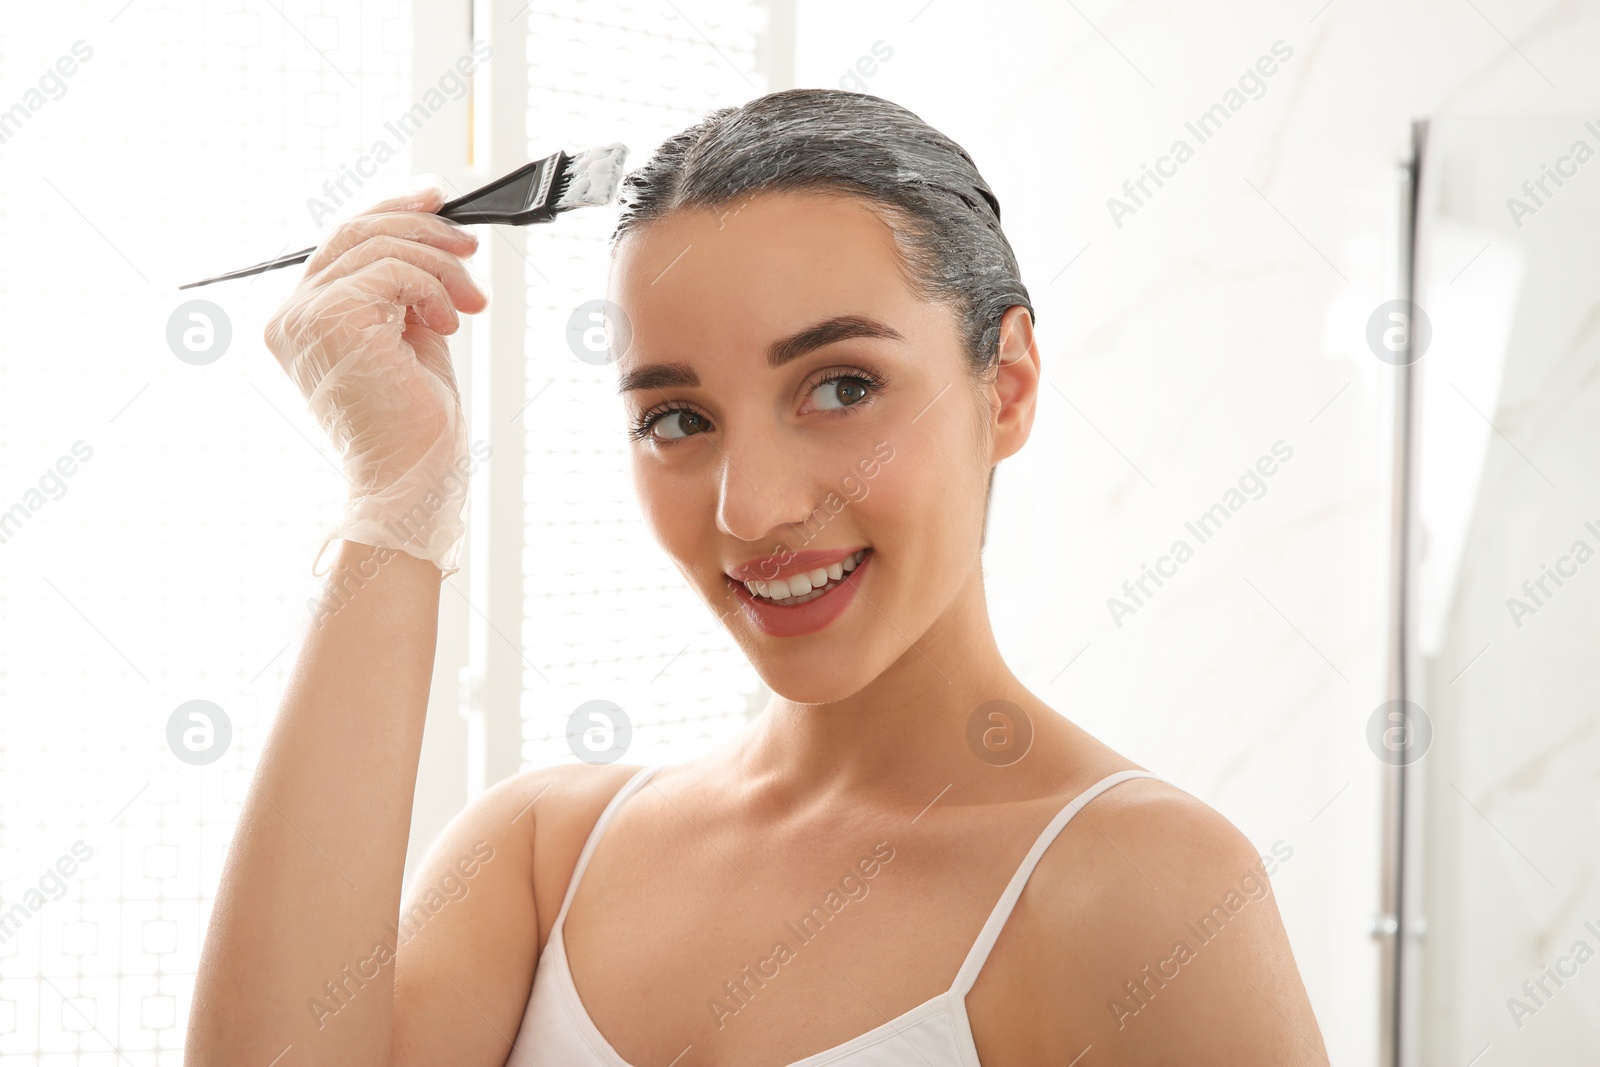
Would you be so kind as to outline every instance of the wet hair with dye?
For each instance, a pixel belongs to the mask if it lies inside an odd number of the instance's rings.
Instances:
[[[923,299],[951,304],[958,313],[970,367],[981,380],[996,361],[1000,322],[1008,307],[1021,304],[1037,319],[1012,249],[1001,228],[999,203],[965,149],[904,107],[872,95],[829,89],[790,89],[761,96],[742,105],[715,110],[694,125],[667,139],[647,162],[627,175],[620,191],[621,214],[612,238],[612,247],[630,231],[681,208],[719,210],[763,191],[818,190],[854,193],[878,204],[896,238],[911,284]]]

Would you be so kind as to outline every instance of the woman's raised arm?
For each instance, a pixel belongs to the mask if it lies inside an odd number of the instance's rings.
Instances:
[[[436,642],[441,578],[453,572],[462,537],[466,479],[471,467],[456,381],[444,337],[488,303],[459,260],[478,245],[474,235],[432,214],[444,199],[438,189],[378,205],[340,225],[308,261],[302,282],[265,328],[266,341],[341,454],[350,504],[329,542],[338,545],[334,565],[263,750],[226,860],[197,975],[186,1044],[187,1064],[323,1064],[387,1067],[392,1061],[394,967],[373,963],[375,945],[395,943],[401,882]]]

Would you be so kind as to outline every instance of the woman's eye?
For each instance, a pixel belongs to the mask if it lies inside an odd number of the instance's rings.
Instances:
[[[818,398],[818,406],[825,409],[835,409],[855,405],[866,397],[870,383],[865,379],[853,376],[844,376],[818,384],[812,395]],[[832,393],[831,403],[829,397]]]
[[[680,410],[666,413],[657,419],[651,428],[651,433],[659,439],[673,440],[703,432],[705,428],[705,420],[695,412]]]
[[[667,442],[709,432],[711,425],[709,420],[691,409],[679,408],[643,416],[629,432],[633,440]],[[836,410],[859,405],[883,387],[880,381],[858,374],[843,374],[817,384],[811,391],[814,407],[824,410]]]

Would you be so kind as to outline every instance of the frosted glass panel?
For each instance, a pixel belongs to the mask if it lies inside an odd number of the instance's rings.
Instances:
[[[1418,491],[1423,538],[1418,603],[1423,671],[1420,702],[1433,728],[1432,742],[1417,766],[1424,784],[1422,830],[1421,1063],[1485,1066],[1592,1062],[1600,1043],[1600,660],[1600,210],[1600,130],[1580,115],[1527,119],[1449,119],[1432,123],[1423,157],[1423,194],[1419,208],[1417,301],[1432,323],[1432,342],[1417,364],[1421,379]]]

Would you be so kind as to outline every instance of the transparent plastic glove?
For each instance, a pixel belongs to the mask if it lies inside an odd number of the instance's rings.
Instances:
[[[338,225],[309,259],[301,283],[264,327],[265,342],[306,399],[308,407],[340,453],[350,495],[341,520],[327,533],[316,560],[338,539],[405,552],[438,565],[442,579],[456,572],[465,533],[467,482],[472,466],[459,391],[445,338],[460,326],[458,310],[473,314],[487,306],[488,296],[471,278],[460,259],[477,248],[474,234],[431,213],[444,203],[443,191],[434,188],[382,203]]]

